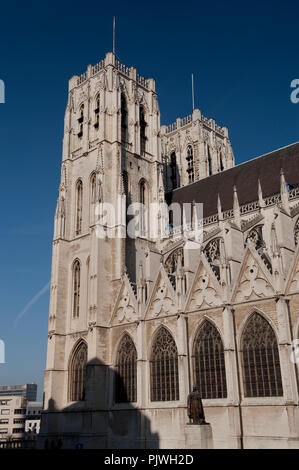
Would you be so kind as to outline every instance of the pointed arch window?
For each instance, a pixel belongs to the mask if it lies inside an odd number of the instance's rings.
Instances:
[[[79,116],[78,121],[79,128],[78,137],[81,139],[83,135],[83,130],[84,112],[84,104],[82,104],[80,108]]]
[[[282,396],[283,392],[280,365],[278,346],[275,334],[269,322],[260,314],[254,313],[248,322],[242,335],[241,342],[242,363],[243,369],[244,397],[261,397]]]
[[[298,218],[295,224],[294,231],[294,235],[295,245],[297,245],[299,241],[299,218]]]
[[[224,169],[223,161],[222,152],[220,152],[219,155],[219,167],[221,173]]]
[[[97,190],[96,179],[96,175],[94,172],[91,176],[90,181],[91,200],[91,203],[94,204],[96,203],[97,199]]]
[[[147,124],[145,118],[145,112],[143,107],[141,106],[139,110],[139,114],[140,130],[140,149],[141,155],[144,155],[146,150],[146,139],[147,141],[146,132],[146,128]]]
[[[70,363],[69,372],[70,376],[69,381],[69,397],[70,401],[85,401],[86,381],[87,352],[87,344],[83,341],[81,341],[73,353]]]
[[[163,327],[161,327],[156,337],[153,345],[150,365],[151,367],[151,401],[174,401],[179,400],[179,384],[178,361],[178,351],[174,340],[171,334]]]
[[[177,188],[177,168],[176,157],[176,153],[174,152],[172,152],[170,156],[170,176],[171,186],[171,190],[173,190]]]
[[[212,160],[210,150],[210,149],[209,145],[207,149],[208,153],[208,175],[211,176],[213,172],[212,171]]]
[[[129,335],[125,334],[119,346],[117,354],[116,374],[115,381],[115,399],[116,403],[135,402],[137,401],[137,352],[133,341]]]
[[[188,183],[193,183],[194,181],[194,166],[193,149],[191,145],[187,147],[187,159],[186,157],[187,163],[187,169],[188,179]]]
[[[147,185],[144,179],[140,180],[139,189],[140,194],[139,197],[141,206],[140,209],[140,235],[141,237],[146,236],[147,232],[147,218],[148,204],[148,200]]]
[[[198,331],[194,344],[193,361],[193,376],[194,384],[197,384],[199,390],[202,398],[206,399],[219,398],[223,398],[227,397],[227,391],[225,367],[224,350],[221,337],[215,326],[210,321],[205,321]]]
[[[122,143],[126,143],[128,140],[128,115],[127,102],[124,94],[122,92],[121,97],[121,137]]]
[[[76,260],[73,265],[73,315],[74,319],[79,317],[80,309],[80,270],[80,261]]]
[[[204,252],[210,264],[212,269],[218,280],[220,280],[220,268],[221,246],[221,238],[217,238],[212,240],[208,243],[204,249]]]
[[[95,120],[94,126],[97,130],[99,127],[99,122],[100,104],[100,95],[98,94],[95,101],[95,110],[94,108]]]
[[[75,231],[76,235],[77,235],[81,234],[82,228],[82,208],[83,188],[83,184],[81,180],[80,179],[77,183],[76,188],[76,227]]]

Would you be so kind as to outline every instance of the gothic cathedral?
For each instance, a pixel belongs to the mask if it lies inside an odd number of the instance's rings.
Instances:
[[[214,448],[299,448],[298,365],[295,348],[299,325],[299,142],[236,166],[227,128],[202,115],[200,109],[168,126],[162,126],[154,79],[146,79],[118,61],[113,53],[107,53],[105,59],[69,81],[68,101],[65,116],[62,166],[54,229],[47,359],[44,389],[44,411],[39,442],[40,447],[85,448],[186,448],[187,398],[195,383],[200,391],[207,421],[211,423]],[[160,207],[182,207],[179,224],[170,211],[167,223]],[[126,229],[135,222],[136,208],[139,215],[135,237],[126,236]],[[202,243],[192,243],[196,226],[201,226]],[[196,217],[196,206],[202,202],[202,219]],[[158,208],[154,217],[152,207]]]

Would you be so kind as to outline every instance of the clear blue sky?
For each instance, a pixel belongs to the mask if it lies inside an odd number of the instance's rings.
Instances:
[[[299,106],[290,102],[290,82],[299,76],[299,32],[298,23],[299,7],[296,1],[247,2],[227,1],[144,2],[58,1],[2,2],[0,14],[0,78],[6,83],[6,104],[0,104],[0,149],[2,182],[0,244],[1,255],[0,336],[6,343],[6,365],[0,365],[0,384],[37,381],[41,393],[46,352],[49,292],[45,292],[24,314],[14,326],[14,321],[27,304],[48,282],[50,277],[53,219],[59,183],[64,110],[67,98],[67,83],[70,76],[84,72],[89,63],[93,64],[104,58],[106,52],[112,50],[112,16],[117,16],[117,54],[122,62],[129,66],[134,65],[142,76],[155,78],[163,124],[173,122],[177,116],[186,116],[191,110],[190,74],[194,72],[195,82],[196,104],[206,116],[215,118],[217,123],[228,126],[237,164],[241,162],[299,140]]]

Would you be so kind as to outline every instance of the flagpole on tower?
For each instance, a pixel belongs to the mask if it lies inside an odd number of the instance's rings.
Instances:
[[[113,54],[115,54],[115,15],[113,18]]]

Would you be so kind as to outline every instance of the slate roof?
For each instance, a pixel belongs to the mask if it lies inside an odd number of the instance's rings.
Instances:
[[[280,192],[280,170],[283,169],[286,182],[292,187],[299,186],[299,142],[298,142],[248,161],[234,167],[201,180],[177,189],[166,195],[167,202],[190,202],[194,201],[203,203],[203,218],[217,213],[217,198],[219,193],[223,211],[233,208],[233,187],[236,186],[240,205],[258,200],[258,179],[260,180],[262,192],[264,198]]]

